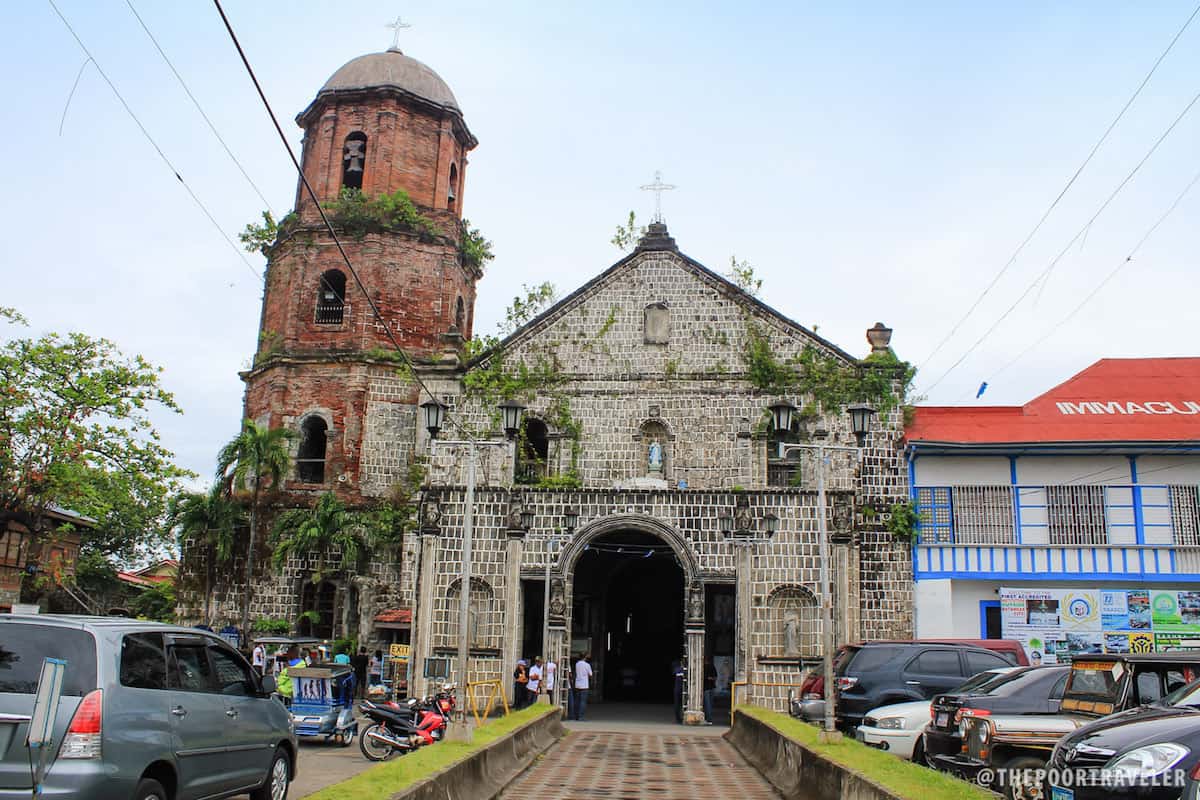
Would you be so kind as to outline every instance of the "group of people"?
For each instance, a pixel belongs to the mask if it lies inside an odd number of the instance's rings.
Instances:
[[[276,682],[276,692],[289,701],[293,698],[295,684],[288,672],[292,669],[322,663],[324,659],[320,650],[314,649],[304,652],[296,645],[281,649],[273,655],[269,655],[266,648],[260,643],[256,643],[251,653],[251,664],[261,677],[271,673]],[[365,697],[369,687],[382,684],[383,662],[382,650],[377,649],[370,655],[364,645],[357,654],[351,655],[343,650],[333,656],[332,663],[353,666],[355,693],[357,697]]]
[[[558,678],[558,667],[552,659],[544,662],[536,656],[529,661],[518,659],[513,675],[513,709],[518,710],[535,703],[541,693],[548,695],[550,702],[554,702],[553,694]],[[565,679],[570,689],[568,697],[568,718],[582,722],[593,675],[589,653],[584,653],[575,658],[573,667],[568,667]]]

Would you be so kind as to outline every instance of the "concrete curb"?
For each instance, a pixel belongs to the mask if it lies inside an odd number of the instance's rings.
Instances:
[[[833,761],[790,738],[770,724],[743,713],[738,713],[733,727],[725,736],[726,740],[785,797],[802,797],[814,800],[906,800],[901,796],[872,781],[863,775]]]
[[[527,723],[503,738],[493,742],[464,759],[392,796],[391,800],[491,800],[515,778],[530,765],[536,756],[546,750],[566,733],[560,713],[548,714]]]

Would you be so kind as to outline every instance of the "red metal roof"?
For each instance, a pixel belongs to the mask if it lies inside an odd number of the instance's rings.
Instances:
[[[398,624],[411,624],[412,618],[412,613],[410,609],[387,609],[378,613],[375,618],[375,623]]]
[[[1151,358],[1143,359],[1103,359],[1025,405],[1008,407],[956,407],[918,406],[905,434],[909,443],[999,444],[1004,443],[1200,443],[1200,358]]]

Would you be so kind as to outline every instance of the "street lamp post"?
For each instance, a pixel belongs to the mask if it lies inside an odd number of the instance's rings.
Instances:
[[[447,446],[465,446],[467,450],[467,480],[464,502],[462,559],[460,582],[458,669],[459,678],[456,693],[462,718],[458,733],[462,740],[470,741],[472,737],[467,710],[467,687],[469,660],[469,631],[470,585],[472,573],[472,551],[474,504],[477,453],[480,447],[506,447],[519,431],[524,406],[510,400],[500,405],[506,439],[501,441],[479,440],[472,438],[461,440],[438,440],[437,436],[444,422],[446,407],[433,398],[420,406],[425,415],[425,424],[431,438],[430,453],[434,453],[437,442]]]
[[[863,445],[875,410],[870,406],[860,404],[847,407],[851,419],[851,427],[857,442],[857,447],[824,444],[824,440],[828,435],[828,431],[818,428],[813,434],[816,444],[801,444],[779,443],[779,457],[784,458],[791,451],[804,449],[815,450],[818,462],[817,473],[818,506],[817,510],[821,591],[822,648],[825,697],[823,732],[828,735],[835,731],[834,715],[835,693],[833,669],[833,655],[834,643],[832,613],[832,590],[826,515],[825,471],[826,451],[845,451],[858,453]],[[794,407],[786,403],[778,403],[770,407],[776,431],[791,431]]]
[[[545,682],[545,670],[550,660],[549,643],[549,611],[551,592],[551,566],[556,557],[560,543],[558,533],[551,532],[546,535],[546,543],[544,585],[543,624],[542,632],[543,686]],[[564,521],[563,528],[568,536],[574,532],[578,519],[578,512],[572,508],[568,508],[564,513]],[[554,704],[554,698],[549,696],[550,703]]]

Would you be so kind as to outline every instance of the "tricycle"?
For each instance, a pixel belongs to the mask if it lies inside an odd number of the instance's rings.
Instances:
[[[294,730],[297,736],[307,737],[324,736],[326,741],[332,739],[344,746],[349,746],[357,735],[358,725],[354,715],[355,678],[353,669],[350,665],[324,664],[319,666],[290,668],[288,673],[293,683],[293,696],[290,708]]]

